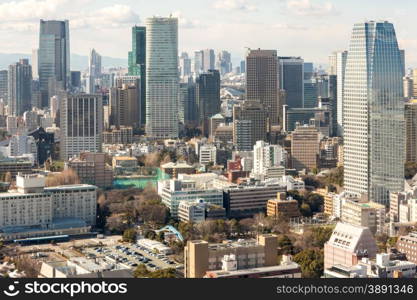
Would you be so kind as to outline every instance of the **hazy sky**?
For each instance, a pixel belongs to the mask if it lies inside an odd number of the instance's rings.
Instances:
[[[95,48],[101,55],[126,58],[131,42],[130,27],[135,24],[142,24],[147,17],[155,15],[167,16],[172,13],[180,18],[180,51],[193,51],[198,49],[211,48],[231,51],[235,62],[240,60],[246,51],[244,47],[277,49],[280,55],[288,55],[301,56],[307,61],[327,64],[329,54],[334,50],[347,49],[353,23],[369,20],[388,20],[394,23],[400,46],[406,50],[407,66],[417,66],[417,27],[414,20],[417,9],[417,2],[412,0],[185,0],[23,0],[0,0],[0,53],[30,53],[32,48],[37,48],[39,19],[70,19],[71,51],[78,54],[87,54],[90,48]]]

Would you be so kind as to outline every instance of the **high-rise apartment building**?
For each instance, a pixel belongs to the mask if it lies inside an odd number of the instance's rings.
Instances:
[[[133,76],[140,76],[141,82],[140,80],[141,87],[140,85],[141,94],[140,103],[140,107],[141,117],[140,118],[142,126],[146,124],[146,27],[142,26],[133,26],[132,29],[132,51],[129,52],[129,56],[128,63],[129,64],[128,75]]]
[[[178,137],[178,112],[177,108],[179,83],[178,64],[178,19],[171,17],[166,18],[158,17],[154,17],[146,19],[147,32],[146,39],[146,131],[148,136],[156,138],[174,138]]]
[[[405,104],[405,114],[406,142],[406,162],[410,162],[417,163],[417,100],[411,100]]]
[[[280,79],[279,88],[286,90],[287,100],[286,104],[291,108],[304,108],[304,60],[299,57],[279,57],[279,81]]]
[[[42,107],[49,107],[49,98],[55,95],[51,94],[51,85],[58,85],[59,88],[66,90],[71,79],[70,66],[70,49],[69,28],[69,24],[68,20],[62,21],[49,20],[51,21],[40,20],[39,50],[38,55],[38,61],[40,88],[42,95]]]
[[[221,103],[220,98],[220,74],[218,70],[209,70],[209,71],[200,75],[196,82],[196,100],[198,112],[199,119],[202,129],[203,134],[208,138],[209,132],[209,122],[210,118],[220,112],[221,108],[220,107]]]
[[[102,98],[100,95],[80,94],[72,95],[68,94],[62,97],[60,112],[61,136],[61,145],[60,154],[62,160],[68,160],[70,157],[77,156],[82,152],[101,152],[102,146],[103,116],[103,109]]]
[[[408,100],[413,98],[414,94],[413,90],[414,86],[413,78],[409,76],[405,76],[403,79],[404,97],[404,98]]]
[[[278,61],[277,52],[274,50],[264,50],[258,49],[256,50],[250,50],[246,58],[246,64],[247,68],[246,77],[246,99],[250,101],[257,101],[264,105],[265,108],[270,112],[271,124],[272,126],[280,124],[279,109],[279,103],[278,94],[279,90],[278,85]]]
[[[179,112],[179,117],[180,121],[184,123],[185,125],[196,126],[198,125],[198,119],[199,121],[196,99],[196,85],[193,83],[180,83],[179,92],[178,107],[183,109],[183,114],[181,110]],[[182,121],[182,114],[184,119]]]
[[[121,126],[132,127],[139,130],[141,124],[140,115],[141,117],[140,108],[140,97],[141,93],[140,88],[140,79],[136,79],[134,83],[128,84],[121,84],[121,80],[117,82],[117,86],[110,89],[109,108],[110,106],[110,125],[113,125],[120,129]]]
[[[271,145],[262,141],[257,141],[253,148],[253,168],[252,173],[253,177],[258,178],[262,180],[266,178],[268,173],[269,169],[275,168],[281,166],[285,166],[286,162],[286,152],[281,146],[277,145]]]
[[[22,59],[17,63],[13,64],[9,66],[8,76],[8,80],[9,114],[16,116],[22,116],[25,111],[31,110],[32,104],[32,68],[27,59]]]
[[[401,57],[393,24],[386,22],[370,21],[354,25],[346,67],[343,102],[344,126],[344,172],[345,188],[348,193],[363,194],[371,201],[383,204],[389,203],[389,193],[402,191],[404,187],[405,133],[402,70]]]

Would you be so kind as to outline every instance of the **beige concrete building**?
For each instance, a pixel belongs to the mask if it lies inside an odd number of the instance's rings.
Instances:
[[[304,169],[310,171],[318,167],[318,161],[320,141],[320,135],[318,131],[315,127],[309,126],[298,126],[292,134],[291,151],[292,160],[293,166],[296,170],[300,171]]]
[[[237,260],[237,270],[262,267],[277,266],[277,245],[278,241],[276,235],[261,235],[255,240],[243,240],[232,242],[226,242],[218,244],[209,244],[208,242],[199,240],[195,241],[188,241],[184,251],[184,274],[185,278],[203,278],[207,271],[212,271],[222,269],[222,261],[225,255],[235,255]]]
[[[131,127],[127,127],[121,126],[118,130],[116,127],[112,127],[110,130],[103,132],[103,144],[117,144],[128,145],[133,143],[133,128]]]
[[[180,161],[176,162],[171,162],[161,165],[161,168],[163,172],[171,176],[171,178],[178,178],[179,173],[180,174],[194,174],[196,173],[196,169],[194,166],[190,165],[183,161]]]
[[[343,222],[357,226],[360,226],[369,228],[373,234],[379,234],[384,232],[384,228],[386,215],[386,210],[385,206],[374,202],[364,202],[348,200],[342,205],[342,212],[341,219]]]
[[[415,263],[417,263],[417,232],[412,232],[408,234],[409,235],[399,237],[396,247],[401,253],[405,253],[408,261]]]
[[[331,237],[324,247],[324,268],[328,269],[336,265],[342,265],[348,267],[355,265],[364,257],[372,259],[375,258],[377,251],[377,246],[372,233],[368,228],[342,223],[338,223],[333,232]]]
[[[101,188],[108,188],[112,187],[113,181],[113,171],[110,166],[107,165],[105,161],[105,153],[97,153],[85,152],[81,153],[79,157],[70,159],[65,165],[65,169],[71,169],[75,171],[80,179],[80,182],[86,184],[91,184],[97,186]]]
[[[117,87],[111,88],[110,95],[109,103],[110,111],[109,109],[110,117],[110,124],[117,127],[124,126],[136,128],[140,128],[141,121],[140,104],[140,83],[138,78],[137,83],[131,84],[120,84]]]
[[[296,218],[301,216],[297,201],[292,199],[287,199],[286,192],[282,192],[277,194],[277,199],[272,199],[268,200],[267,207],[267,216],[272,217],[282,217],[286,219]]]
[[[210,118],[210,130],[209,135],[210,137],[214,137],[216,132],[216,129],[221,125],[219,124],[224,124],[226,120],[223,115],[221,115],[220,113],[215,115]]]
[[[214,139],[226,144],[226,143],[233,142],[233,125],[220,124],[216,129],[214,135]]]

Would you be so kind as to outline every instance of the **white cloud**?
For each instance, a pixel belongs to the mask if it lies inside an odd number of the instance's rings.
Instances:
[[[25,0],[23,1],[11,1],[4,3],[0,4],[0,22],[3,22],[20,21],[18,22],[34,20],[46,17],[51,16],[57,12],[59,7],[60,6],[69,2],[68,0]]]
[[[304,16],[323,16],[334,15],[338,14],[332,2],[317,3],[319,2],[315,0],[288,0],[287,3],[287,8],[289,12],[297,15]]]
[[[126,26],[126,24],[132,24],[139,23],[140,21],[139,15],[130,8],[132,7],[125,5],[116,4],[112,6],[105,7],[96,11],[90,12],[73,13],[70,19],[70,24],[71,28],[87,28],[91,27],[100,29],[101,28],[117,28],[122,26]]]
[[[219,0],[214,3],[214,8],[218,9],[227,10],[231,10],[250,11],[256,11],[257,7],[256,6],[251,4],[246,0]]]
[[[178,22],[180,27],[185,28],[194,28],[202,26],[200,21],[196,19],[189,19],[185,17],[181,11],[176,11],[172,13],[172,16],[178,18]]]

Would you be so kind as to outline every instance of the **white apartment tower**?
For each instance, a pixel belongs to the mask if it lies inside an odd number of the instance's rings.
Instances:
[[[146,132],[148,136],[156,138],[178,138],[178,121],[179,123],[177,103],[179,85],[178,62],[178,19],[170,17],[166,18],[158,17],[153,17],[146,20],[147,33],[146,38],[146,106]]]
[[[79,94],[77,95],[66,95],[62,98],[60,111],[61,133],[61,159],[66,160],[71,157],[77,156],[82,152],[101,152],[102,148],[103,114],[103,109],[102,98],[100,95],[88,94]]]
[[[377,22],[371,21],[354,25],[346,67],[343,102],[345,148],[344,153],[345,174],[344,178],[346,191],[350,193],[363,194],[371,201],[383,204],[389,204],[389,193],[402,191],[404,186],[405,134],[405,130],[401,57],[393,24],[386,22]]]

